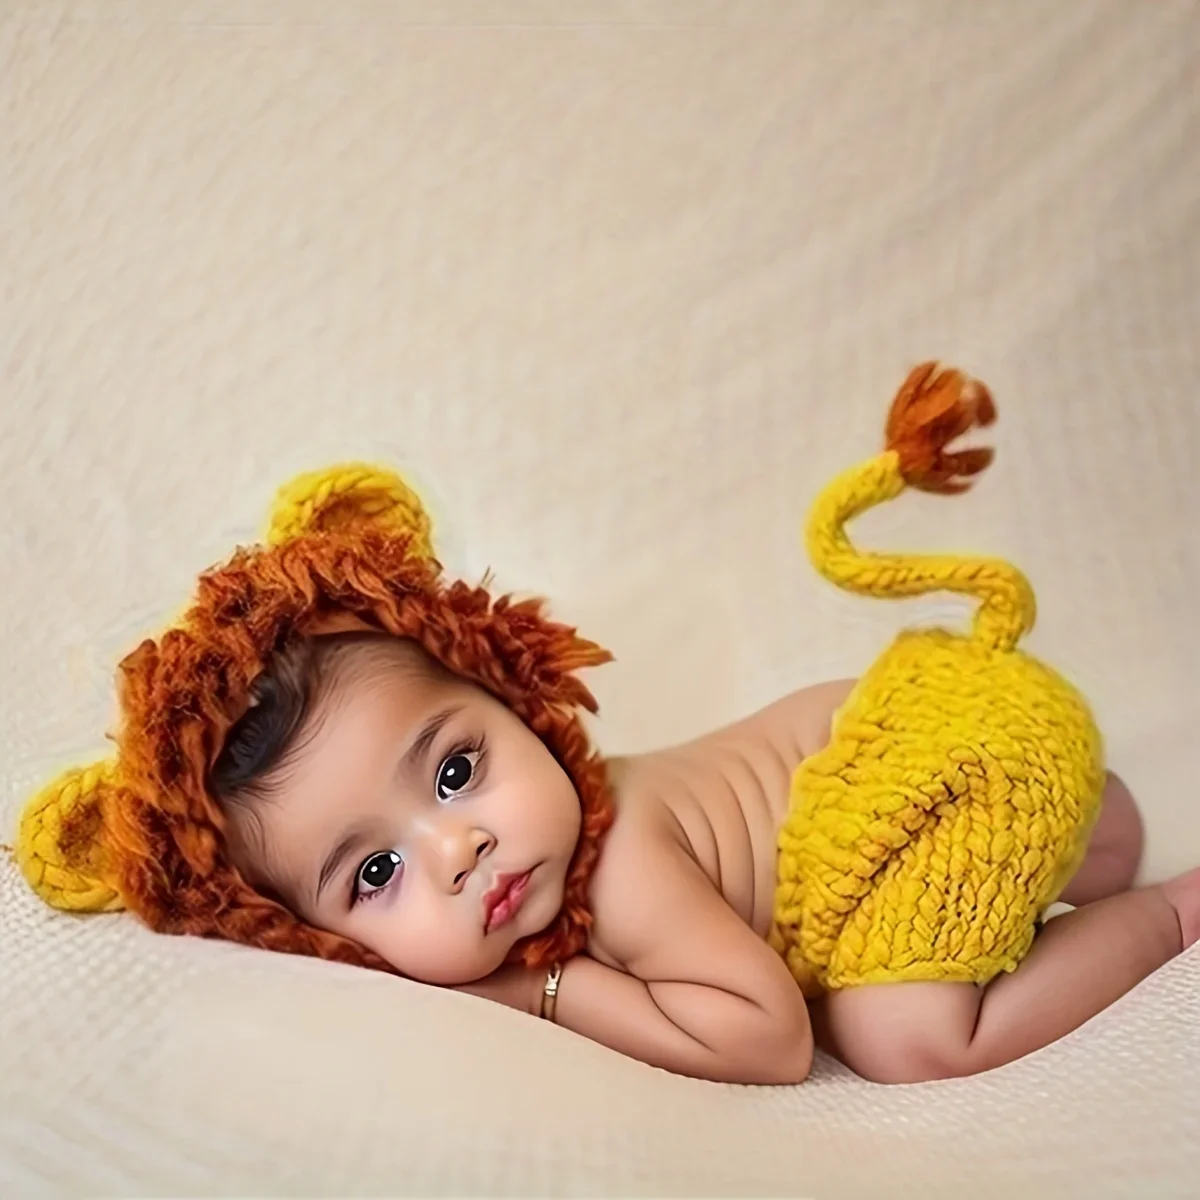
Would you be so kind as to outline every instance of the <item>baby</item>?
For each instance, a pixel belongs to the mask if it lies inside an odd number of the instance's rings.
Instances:
[[[1061,899],[1077,909],[1049,921],[1021,966],[982,989],[968,983],[907,983],[836,990],[809,1006],[778,953],[767,944],[776,878],[777,839],[795,766],[822,747],[850,684],[840,681],[801,690],[747,719],[684,746],[607,762],[617,810],[591,885],[592,928],[585,952],[549,974],[509,962],[514,945],[546,928],[562,906],[566,873],[580,833],[580,803],[569,779],[542,741],[501,702],[441,667],[413,643],[384,635],[349,633],[300,641],[281,654],[256,684],[253,708],[231,731],[210,782],[228,812],[231,852],[242,873],[312,924],[361,943],[409,978],[461,989],[537,1014],[628,1055],[672,1071],[718,1081],[782,1084],[806,1078],[816,1040],[863,1077],[880,1082],[913,1082],[985,1071],[1043,1047],[1088,1020],[1200,936],[1200,870],[1160,886],[1131,890],[1143,841],[1135,800],[1111,775],[1085,860]]]
[[[817,502],[807,533],[811,557],[830,580],[878,596],[958,590],[979,600],[969,636],[929,630],[904,634],[861,680],[808,687],[729,727],[677,748],[604,761],[592,750],[578,712],[595,705],[575,671],[607,660],[605,652],[523,603],[442,579],[421,506],[396,477],[357,465],[298,480],[283,491],[266,547],[247,550],[205,576],[184,621],[122,662],[118,759],[58,779],[27,807],[18,851],[27,879],[51,904],[80,911],[128,907],[154,928],[357,963],[478,995],[541,1016],[651,1065],[711,1080],[787,1084],[806,1078],[816,1043],[871,1081],[911,1082],[978,1073],[1030,1053],[1077,1028],[1200,937],[1200,871],[1136,890],[1142,825],[1129,790],[1104,772],[1098,731],[1073,688],[1015,646],[1032,622],[1033,595],[1015,567],[993,560],[858,553],[842,531],[847,520],[910,486],[956,492],[990,460],[985,450],[951,450],[953,440],[994,415],[987,391],[929,364],[913,372],[892,407],[884,454],[839,477]],[[1033,929],[1054,898],[1074,909]]]

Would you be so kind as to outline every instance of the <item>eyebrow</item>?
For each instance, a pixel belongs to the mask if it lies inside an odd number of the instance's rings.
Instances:
[[[447,724],[462,711],[462,705],[455,705],[435,713],[425,721],[406,749],[397,766],[397,774],[405,772],[419,772],[424,766],[432,745]]]
[[[370,831],[370,826],[361,822],[351,828],[335,846],[324,860],[319,875],[314,897],[315,902],[319,902],[323,891],[333,877],[341,868],[344,862],[351,852],[364,843]]]
[[[447,708],[434,714],[424,722],[404,752],[397,767],[397,774],[419,770],[423,767],[433,743],[448,723],[463,710],[460,705]],[[323,891],[338,872],[351,852],[366,841],[372,827],[360,821],[344,835],[325,858],[320,870],[313,901],[319,902]]]

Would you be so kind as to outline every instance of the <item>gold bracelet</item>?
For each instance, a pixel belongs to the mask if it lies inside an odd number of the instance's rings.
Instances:
[[[553,1022],[554,1018],[559,986],[563,971],[563,964],[554,964],[548,972],[544,986],[539,1012],[539,1017]]]

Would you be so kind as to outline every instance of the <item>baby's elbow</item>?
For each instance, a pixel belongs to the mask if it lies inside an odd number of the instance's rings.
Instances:
[[[773,1016],[748,1033],[735,1053],[741,1064],[741,1082],[753,1084],[797,1084],[805,1081],[810,1073],[814,1054],[813,1036],[807,1012],[802,1006],[800,1013],[792,1012]]]
[[[757,1082],[771,1084],[798,1084],[804,1082],[810,1074],[813,1062],[813,1045],[811,1033],[802,1038],[794,1039],[785,1045],[780,1045],[776,1053],[767,1061],[764,1077]]]
[[[796,1084],[804,1082],[809,1076],[813,1061],[813,1047],[811,1034],[802,1037],[798,1036],[786,1040],[782,1038],[765,1053],[756,1054],[745,1081],[749,1083],[775,1085]]]

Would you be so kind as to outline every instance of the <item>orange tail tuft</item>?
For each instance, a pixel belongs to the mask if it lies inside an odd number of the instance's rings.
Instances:
[[[957,370],[943,369],[936,363],[926,363],[912,370],[893,402],[886,425],[887,449],[897,453],[904,482],[923,491],[950,494],[966,491],[973,477],[985,470],[994,457],[990,448],[972,448],[955,451],[946,450],[951,442],[974,428],[991,425],[997,414],[988,388]]]

